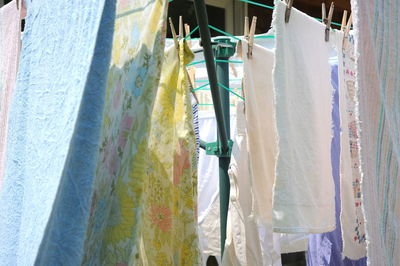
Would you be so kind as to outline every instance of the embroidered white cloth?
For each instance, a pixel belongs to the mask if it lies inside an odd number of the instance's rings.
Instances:
[[[332,136],[332,120],[331,115],[333,90],[330,80],[330,74],[329,55],[333,48],[332,42],[325,42],[325,26],[321,23],[294,8],[291,11],[289,24],[284,22],[286,6],[282,1],[276,0],[273,18],[273,26],[276,38],[275,65],[273,76],[276,93],[276,117],[279,140],[279,154],[277,160],[273,202],[273,226],[275,232],[296,233],[321,233],[335,230],[335,204],[334,197],[335,193],[331,167],[331,159],[330,148]]]
[[[340,117],[342,134],[341,137],[340,166],[341,186],[340,190],[341,198],[341,212],[340,216],[342,233],[343,247],[343,255],[348,258],[356,260],[366,256],[366,241],[364,217],[362,209],[361,170],[360,166],[361,162],[359,154],[359,137],[360,133],[359,128],[357,91],[355,85],[356,76],[354,46],[354,38],[351,34],[343,47],[343,34],[338,33],[339,38],[337,38],[338,58],[339,93],[340,101]]]

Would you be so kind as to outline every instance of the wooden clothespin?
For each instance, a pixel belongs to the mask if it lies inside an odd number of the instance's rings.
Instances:
[[[169,21],[170,27],[174,42],[175,46],[178,50],[179,47],[179,44],[175,29],[172,21],[171,17],[169,17]]]
[[[285,23],[288,23],[290,18],[291,9],[293,4],[293,0],[285,0],[287,7],[286,5],[285,16]]]
[[[252,53],[254,40],[255,31],[256,29],[257,17],[253,16],[251,25],[248,40],[248,46],[247,57],[250,58],[252,57]]]
[[[341,24],[341,31],[343,32],[346,26],[347,22],[347,10],[344,10]]]
[[[249,19],[246,15],[244,21],[244,38],[247,40],[249,36]]]
[[[189,25],[185,23],[184,25],[185,31],[185,35],[187,39],[186,39],[190,48],[191,48],[192,45],[191,42],[189,34],[190,34],[190,25]]]
[[[325,3],[322,3],[322,20],[325,25],[326,25],[325,32],[325,41],[328,42],[329,40],[330,27],[331,25],[334,8],[334,2],[332,2],[330,6],[329,13],[328,12],[328,17],[326,17],[326,10]]]
[[[179,31],[178,40],[182,39],[184,37],[183,28],[183,20],[182,16],[179,16]]]
[[[344,29],[343,29],[345,37],[347,37],[351,28],[352,24],[352,14],[350,14],[349,19],[345,25]]]
[[[343,47],[344,49],[347,45],[348,38],[349,32],[351,28],[352,24],[352,14],[350,14],[349,19],[346,25],[346,23],[347,22],[341,23],[345,25],[344,27],[342,24],[344,34],[343,41]]]

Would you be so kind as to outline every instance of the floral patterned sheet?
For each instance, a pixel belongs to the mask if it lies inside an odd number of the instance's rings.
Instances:
[[[172,234],[176,237],[186,231],[181,226],[178,233],[174,228],[183,224],[175,224],[176,218],[190,219],[189,211],[181,208],[173,209],[179,197],[174,201],[174,195],[179,194],[184,187],[170,191],[160,184],[171,178],[177,183],[183,182],[182,167],[176,167],[174,179],[167,171],[162,172],[162,162],[156,161],[156,156],[173,157],[173,151],[168,148],[168,153],[154,154],[154,148],[161,149],[164,141],[172,141],[165,132],[155,137],[152,132],[158,132],[155,127],[153,106],[157,107],[161,103],[155,103],[163,87],[160,75],[163,62],[166,24],[167,0],[120,0],[117,5],[117,10],[111,64],[108,80],[101,142],[89,220],[84,249],[85,255],[83,265],[109,265],[156,264],[157,260],[163,260],[170,248],[175,247],[172,243],[165,240],[169,237],[157,238],[157,233]],[[175,144],[181,157],[190,151],[184,144],[186,140],[182,140]],[[183,166],[189,167],[191,161],[183,162]],[[157,248],[164,248],[164,253],[156,252]],[[184,205],[190,208],[192,203]],[[171,89],[174,93],[176,87]],[[174,114],[168,113],[168,117]]]

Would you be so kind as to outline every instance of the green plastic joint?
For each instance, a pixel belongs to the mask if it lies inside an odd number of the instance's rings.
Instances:
[[[233,142],[232,140],[228,140],[228,149],[227,151],[223,151],[219,142],[214,142],[206,143],[205,146],[205,150],[207,155],[214,155],[218,157],[230,157],[231,155],[232,150]]]
[[[232,42],[230,38],[215,38],[214,41],[215,42],[220,44],[216,46],[216,52],[215,54],[216,58],[228,58],[232,57],[235,53],[236,48],[236,44],[233,42]]]

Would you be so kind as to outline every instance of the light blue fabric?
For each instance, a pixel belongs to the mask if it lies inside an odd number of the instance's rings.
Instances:
[[[83,257],[83,247],[90,209],[92,190],[92,184],[95,176],[103,116],[104,100],[113,40],[116,0],[106,0],[103,14],[98,34],[94,55],[77,120],[69,151],[50,219],[45,232],[35,265],[80,265]]]
[[[98,131],[100,125],[106,75],[111,46],[103,38],[110,38],[110,24],[98,34],[100,24],[106,0],[88,1],[44,0],[36,1],[27,0],[28,11],[21,55],[19,72],[10,115],[9,137],[4,186],[0,195],[0,265],[33,265],[45,232],[46,225],[50,222],[38,261],[39,265],[77,265],[74,260],[79,257],[80,242],[78,238],[84,225],[83,221],[88,210],[88,195],[81,196],[90,190],[98,141]],[[67,246],[65,253],[61,256],[61,250]],[[104,19],[110,21],[111,17],[107,15]],[[72,260],[66,260],[66,256],[72,256]],[[59,255],[58,262],[52,259]],[[95,55],[96,39],[98,44]],[[106,56],[101,59],[96,56]]]

